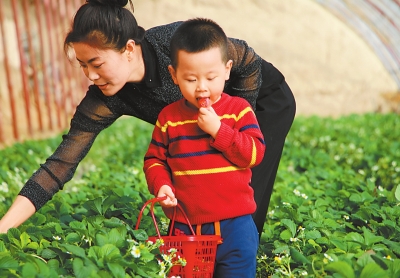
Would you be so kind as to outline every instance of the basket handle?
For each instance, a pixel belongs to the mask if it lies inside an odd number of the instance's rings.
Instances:
[[[150,213],[157,232],[157,236],[161,239],[161,235],[155,218],[154,211],[154,207],[155,203],[162,201],[168,198],[166,197],[168,196],[161,196],[163,197],[158,197],[148,200],[143,206],[139,214],[137,222],[135,229],[136,230],[139,228],[140,222],[145,208],[150,204],[151,204],[150,209]],[[175,226],[174,225],[176,214],[177,207],[179,208],[182,213],[189,228],[193,235],[195,235],[195,233],[186,214],[180,204],[178,203],[176,207],[174,207],[174,211],[172,220],[171,221],[171,227]],[[173,235],[172,234],[172,229],[170,229],[169,236]]]

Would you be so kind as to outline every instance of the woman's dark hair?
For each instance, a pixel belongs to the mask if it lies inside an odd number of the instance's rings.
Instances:
[[[222,28],[215,22],[209,19],[201,18],[194,18],[183,22],[176,30],[173,35],[170,42],[170,52],[171,64],[175,69],[179,61],[177,59],[178,55],[178,51],[183,50],[189,53],[195,53],[207,50],[214,47],[219,47],[221,52],[222,60],[225,64],[228,60],[228,52],[227,48],[228,40],[226,35]]]
[[[137,22],[132,12],[125,8],[129,0],[87,0],[78,10],[75,15],[73,20],[71,29],[67,35],[64,42],[64,49],[67,54],[68,50],[72,43],[81,42],[100,49],[113,49],[119,51],[123,51],[128,40],[130,39],[134,40],[136,44],[140,44],[143,39],[145,31],[142,27],[138,26]],[[131,0],[129,1],[133,11],[133,6]]]

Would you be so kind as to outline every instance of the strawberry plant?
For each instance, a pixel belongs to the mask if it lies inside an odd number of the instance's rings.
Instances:
[[[259,249],[257,277],[380,277],[400,277],[400,142],[400,117],[394,114],[367,114],[346,116],[337,119],[313,117],[297,117],[287,138]],[[90,152],[78,167],[75,177],[41,209],[17,229],[10,229],[7,234],[0,234],[0,277],[164,277],[170,268],[171,257],[161,257],[158,250],[159,242],[146,242],[147,236],[156,234],[153,222],[146,210],[139,229],[135,230],[138,214],[144,202],[152,197],[148,192],[142,169],[143,156],[151,136],[152,126],[132,118],[120,120],[99,135]],[[59,143],[61,136],[50,139],[20,143],[0,151],[0,215],[4,214],[24,183]],[[165,234],[168,223],[158,205],[155,212],[160,230]]]

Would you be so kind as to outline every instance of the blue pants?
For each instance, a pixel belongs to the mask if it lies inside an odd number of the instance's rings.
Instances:
[[[244,278],[254,278],[256,274],[256,258],[259,241],[257,229],[251,215],[247,215],[239,217],[220,221],[221,235],[223,239],[223,243],[218,245],[217,249],[214,276],[218,278],[233,278],[237,277]],[[211,235],[215,234],[214,223],[202,224],[201,231],[202,235]],[[189,227],[186,224],[175,222],[174,228],[177,228],[187,235],[191,234]],[[192,225],[195,232],[196,230],[196,225]]]

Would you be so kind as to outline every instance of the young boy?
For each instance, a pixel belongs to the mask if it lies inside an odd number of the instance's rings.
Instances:
[[[251,215],[256,209],[252,188],[250,187],[251,175],[251,168],[260,163],[264,155],[265,143],[253,111],[249,103],[242,98],[229,96],[223,92],[225,81],[229,79],[232,61],[228,59],[227,48],[227,38],[221,27],[211,20],[197,18],[183,22],[177,29],[171,39],[171,64],[169,68],[174,83],[179,86],[184,98],[164,108],[159,115],[148,150],[144,159],[144,170],[150,192],[156,196],[167,196],[166,200],[161,202],[165,214],[171,219],[178,200],[196,230],[202,234],[220,234],[224,242],[218,246],[214,277],[256,277],[256,258],[259,236]],[[178,209],[176,218],[178,222],[171,228],[176,233],[191,234],[183,218]]]

